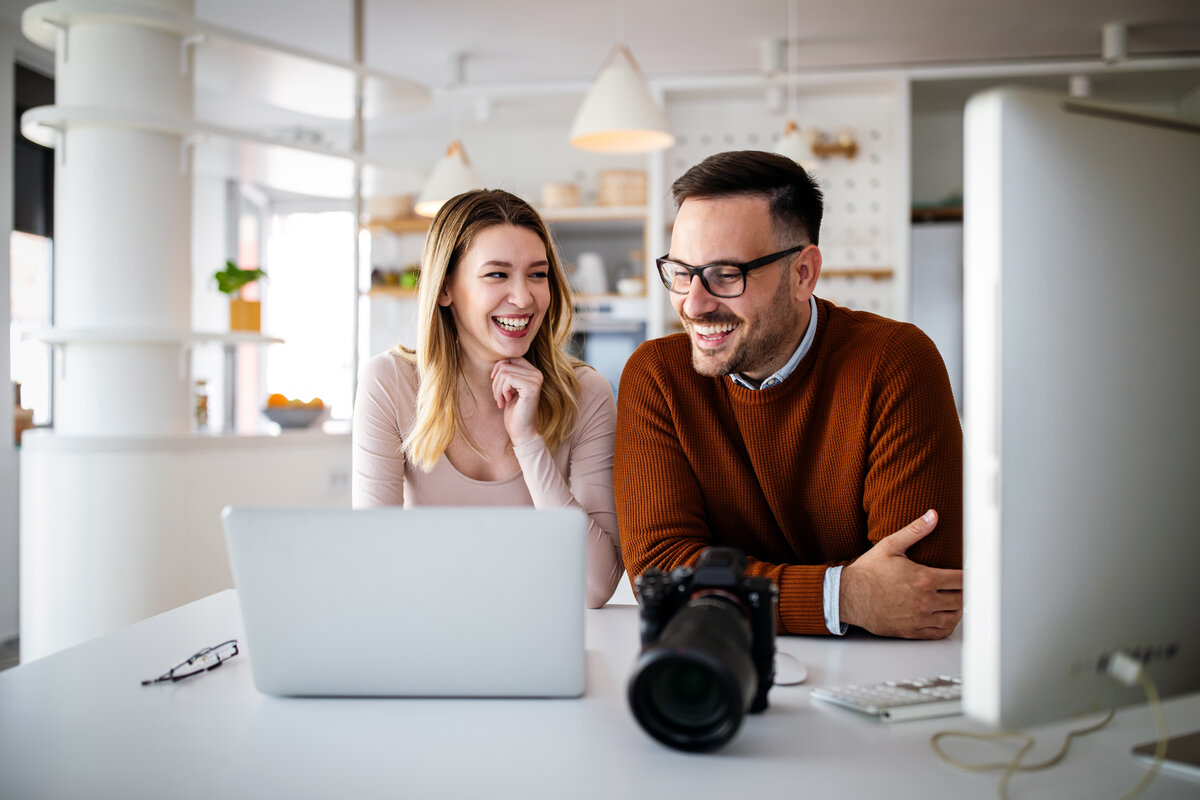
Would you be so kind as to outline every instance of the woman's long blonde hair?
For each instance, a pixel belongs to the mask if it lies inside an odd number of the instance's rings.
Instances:
[[[440,208],[427,235],[418,292],[418,346],[416,352],[401,350],[407,359],[416,363],[419,381],[415,417],[404,441],[405,457],[428,473],[442,456],[457,433],[477,452],[482,452],[464,427],[458,401],[461,367],[456,328],[451,309],[437,303],[442,289],[480,232],[495,225],[513,225],[534,231],[544,243],[549,264],[550,304],[525,358],[543,374],[536,425],[551,452],[573,432],[578,416],[579,382],[574,370],[580,362],[566,354],[564,347],[571,332],[573,311],[569,286],[547,228],[535,210],[523,200],[503,190],[474,190],[454,197]]]

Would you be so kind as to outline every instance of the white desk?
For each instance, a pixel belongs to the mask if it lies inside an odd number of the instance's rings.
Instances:
[[[930,734],[946,728],[980,729],[961,717],[887,725],[810,699],[808,687],[775,687],[767,713],[748,716],[737,736],[716,754],[694,755],[667,749],[649,738],[632,719],[623,691],[638,648],[636,608],[615,606],[587,612],[588,690],[579,700],[280,699],[263,696],[253,689],[249,649],[213,672],[175,684],[138,685],[201,647],[243,634],[235,591],[227,591],[0,674],[0,798],[289,798],[628,798],[633,797],[734,798],[758,795],[821,798],[994,798],[997,776],[962,773],[938,761],[927,746]],[[1077,741],[1065,764],[1046,772],[1017,777],[1010,788],[1013,798],[1115,798],[1137,782],[1142,770],[1128,755],[1130,746],[1152,738],[1152,721],[1145,706],[1121,711],[1106,730]],[[810,667],[809,685],[830,685],[959,671],[960,635],[938,642],[782,637],[778,646]],[[1167,703],[1172,732],[1200,728],[1200,693]],[[1160,773],[1143,798],[1197,798],[1200,785]],[[1068,724],[1040,728],[1034,758],[1055,751]]]

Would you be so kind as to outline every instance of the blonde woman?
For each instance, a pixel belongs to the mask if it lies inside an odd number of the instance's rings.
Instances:
[[[440,209],[428,233],[418,294],[418,339],[416,352],[398,347],[367,360],[360,377],[353,421],[353,503],[356,508],[390,505],[530,505],[538,508],[577,507],[587,512],[587,606],[597,608],[609,600],[623,572],[612,485],[612,466],[616,411],[611,388],[601,374],[564,353],[573,313],[568,284],[543,221],[524,200],[501,190],[478,190],[454,197]]]

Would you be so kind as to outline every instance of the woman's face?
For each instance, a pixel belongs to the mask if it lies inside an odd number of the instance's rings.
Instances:
[[[550,266],[545,246],[534,230],[502,223],[480,231],[443,287],[438,299],[439,305],[450,309],[457,327],[459,347],[464,357],[487,364],[506,358],[521,357],[528,351],[549,307],[551,295]]]

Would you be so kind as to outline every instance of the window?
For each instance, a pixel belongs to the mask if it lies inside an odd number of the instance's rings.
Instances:
[[[41,425],[50,424],[52,408],[51,387],[52,365],[52,349],[30,336],[50,326],[52,303],[52,242],[49,238],[15,231],[10,240],[11,298],[10,339],[11,380],[21,385],[20,405],[34,412],[33,423]]]
[[[271,346],[267,359],[266,391],[301,400],[322,399],[334,418],[347,418],[351,415],[355,341],[354,312],[357,299],[354,262],[354,218],[350,212],[330,211],[322,212],[297,212],[273,215],[267,242],[264,330],[285,340],[284,344]]]
[[[28,338],[52,324],[54,205],[54,151],[26,140],[14,124],[13,157],[13,232],[10,239],[10,380],[21,385],[18,401],[23,408],[32,410],[34,424],[49,425],[52,421],[52,350],[42,342]],[[30,108],[54,104],[54,81],[19,64],[14,69],[14,119]]]

